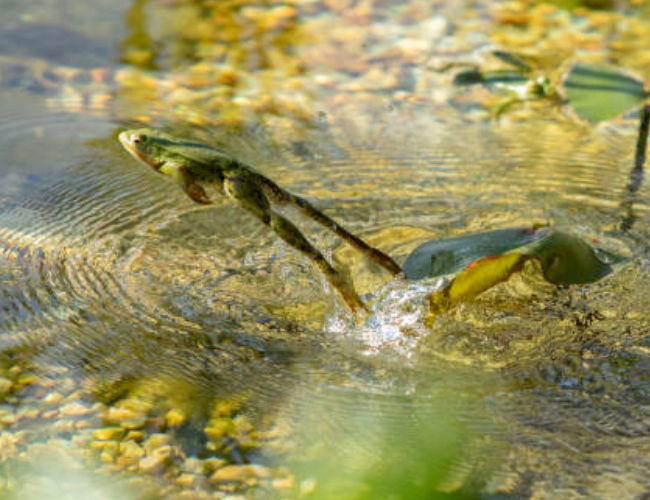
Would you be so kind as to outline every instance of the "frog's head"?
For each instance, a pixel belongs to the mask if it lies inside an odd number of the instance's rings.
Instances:
[[[175,156],[175,143],[178,141],[172,137],[153,129],[143,128],[141,129],[127,130],[119,134],[118,139],[123,146],[133,157],[157,171],[158,171]]]

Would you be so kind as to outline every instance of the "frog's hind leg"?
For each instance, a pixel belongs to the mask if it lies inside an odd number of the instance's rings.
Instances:
[[[234,176],[224,178],[224,193],[230,197],[268,226],[287,243],[307,256],[316,264],[330,282],[339,292],[350,308],[355,312],[359,310],[367,311],[367,309],[351,285],[340,272],[335,269],[325,258],[302,234],[292,222],[273,211],[266,196],[252,179]]]
[[[390,256],[371,246],[361,239],[348,231],[334,220],[321,212],[305,199],[284,190],[272,181],[264,176],[259,175],[261,184],[267,188],[267,192],[273,201],[281,205],[290,204],[294,205],[304,214],[313,220],[330,230],[365,254],[365,256],[394,275],[401,273],[401,268]]]

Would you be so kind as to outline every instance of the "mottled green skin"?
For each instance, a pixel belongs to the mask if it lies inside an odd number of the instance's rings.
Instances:
[[[175,180],[193,201],[203,204],[213,203],[217,195],[226,195],[274,230],[283,240],[309,257],[321,270],[353,310],[362,310],[366,309],[351,285],[302,234],[295,225],[272,209],[272,204],[282,205],[291,204],[300,209],[302,213],[331,230],[363,252],[366,256],[395,275],[400,272],[400,267],[388,256],[367,244],[311,205],[308,201],[284,190],[249,166],[209,146],[176,137],[151,129],[139,129],[122,132],[119,136],[119,141],[134,157],[159,172]]]

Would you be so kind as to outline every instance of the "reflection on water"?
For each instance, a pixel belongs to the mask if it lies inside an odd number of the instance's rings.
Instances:
[[[185,488],[202,493],[260,483],[272,491],[309,492],[309,482],[290,485],[277,465],[287,461],[324,485],[346,485],[351,498],[366,498],[358,491],[409,491],[415,497],[434,487],[449,492],[515,497],[610,496],[616,491],[630,497],[647,491],[649,346],[646,338],[648,189],[638,182],[630,189],[634,160],[634,125],[617,123],[590,129],[556,114],[493,124],[458,120],[457,103],[398,98],[405,91],[422,92],[402,72],[390,85],[362,77],[395,57],[402,70],[421,63],[415,38],[391,54],[380,44],[359,58],[350,57],[333,72],[336,57],[322,52],[311,67],[325,67],[313,84],[286,92],[275,84],[301,72],[299,50],[315,55],[304,26],[332,28],[338,18],[347,20],[331,37],[341,40],[343,54],[369,41],[362,36],[345,46],[349,25],[369,26],[369,39],[390,28],[390,8],[378,1],[375,27],[362,2],[331,1],[299,8],[290,3],[253,6],[243,3],[135,2],[125,14],[130,32],[123,42],[122,60],[145,70],[163,68],[171,73],[119,70],[102,83],[103,106],[71,107],[39,88],[4,82],[0,94],[0,323],[0,409],[2,474],[14,481],[21,450],[52,440],[74,445],[107,467],[158,479],[170,496]],[[426,294],[439,284],[391,280],[322,228],[300,219],[300,228],[352,278],[373,311],[363,324],[357,326],[337,294],[310,263],[241,209],[226,201],[206,209],[193,204],[179,189],[135,162],[116,144],[117,129],[143,120],[221,147],[312,202],[347,228],[402,262],[423,240],[545,221],[632,260],[627,266],[598,283],[560,290],[521,276],[436,319],[430,331],[422,322]],[[403,22],[393,36],[414,35],[418,19],[441,40],[448,36],[447,21],[432,14],[430,5],[398,4],[394,15]],[[413,475],[424,476],[435,468],[430,480],[405,490]],[[24,63],[25,74],[41,83],[44,72]],[[220,460],[259,467],[235,470],[239,479]],[[340,478],[342,467],[369,479],[363,488],[354,474]],[[64,80],[62,86],[77,91],[82,81]],[[221,23],[232,29],[212,32],[206,27]],[[314,495],[341,495],[325,488]],[[180,12],[176,25],[167,17]]]

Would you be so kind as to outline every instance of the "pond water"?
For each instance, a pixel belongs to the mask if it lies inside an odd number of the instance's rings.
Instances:
[[[431,498],[431,490],[460,498],[643,498],[650,493],[650,339],[648,335],[648,188],[634,182],[635,114],[600,125],[586,125],[549,102],[527,102],[495,122],[482,104],[495,97],[485,89],[458,90],[437,63],[476,58],[487,44],[515,36],[501,19],[519,12],[509,4],[331,1],[303,3],[91,2],[92,9],[61,1],[8,4],[0,35],[0,349],[1,488],[17,498],[35,498],[64,477],[72,499],[86,489],[134,498],[175,497],[217,498],[236,493],[259,498],[375,498],[392,493],[397,498]],[[357,321],[314,265],[243,210],[227,200],[207,208],[192,203],[176,186],[135,162],[117,143],[118,131],[144,123],[220,147],[302,197],[401,264],[421,242],[467,233],[546,222],[630,260],[613,274],[592,285],[556,288],[530,276],[517,277],[425,326],[426,296],[437,285],[392,278],[326,231],[288,211],[307,236],[351,278],[371,313]],[[557,37],[593,19],[545,4]],[[641,22],[646,14],[627,6],[595,13],[605,26],[611,15]],[[517,37],[539,28],[538,6]],[[227,464],[258,466],[232,479]],[[610,46],[588,29],[602,55]],[[632,49],[619,47],[620,61],[630,61]],[[586,48],[572,56],[595,57]]]

